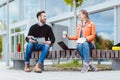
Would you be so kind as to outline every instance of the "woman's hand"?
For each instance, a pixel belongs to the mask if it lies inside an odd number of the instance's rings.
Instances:
[[[66,38],[70,39],[68,35],[69,34],[66,34]]]
[[[68,35],[69,34],[66,34],[66,38],[69,38]]]

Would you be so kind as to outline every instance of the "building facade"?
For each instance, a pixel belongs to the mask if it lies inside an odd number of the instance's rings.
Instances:
[[[74,26],[74,15],[73,11],[74,9],[69,6],[65,4],[64,0],[36,0],[38,1],[30,0],[1,0],[0,5],[0,34],[2,37],[2,46],[3,60],[8,62],[10,55],[11,52],[17,52],[17,46],[20,41],[21,45],[21,51],[24,51],[26,42],[25,41],[25,36],[26,36],[29,29],[32,24],[37,23],[36,13],[41,10],[45,10],[47,14],[47,23],[52,26],[54,32],[56,37],[56,41],[54,45],[53,44],[53,49],[61,49],[57,44],[57,42],[62,40],[66,42],[66,43],[69,47],[74,48],[76,47],[75,41],[70,41],[62,37],[62,34],[65,30],[68,34],[73,35],[75,35],[76,26]],[[82,6],[81,7],[77,9],[77,16],[80,9],[85,9],[89,12],[90,16],[90,17],[95,24],[96,26],[97,34],[109,39],[113,40],[115,44],[120,42],[120,35],[119,37],[120,31],[120,7],[120,0],[95,0],[97,1],[91,0],[87,0],[89,1],[84,2]],[[77,20],[78,24],[80,20]],[[59,34],[59,38],[58,36]]]

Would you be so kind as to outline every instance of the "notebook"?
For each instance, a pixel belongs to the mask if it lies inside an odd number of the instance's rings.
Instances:
[[[45,38],[41,37],[43,38],[35,38],[35,40],[39,43],[44,43],[45,42]]]
[[[36,38],[31,38],[34,40],[39,43],[44,43],[45,42],[45,38],[43,37],[39,38],[35,37]],[[30,36],[27,37],[30,38]]]
[[[58,42],[58,45],[64,50],[75,50],[75,48],[69,48],[63,41],[59,41],[61,42]]]

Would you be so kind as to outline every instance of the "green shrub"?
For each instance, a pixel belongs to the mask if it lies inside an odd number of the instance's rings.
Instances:
[[[80,64],[78,60],[74,59],[73,61],[62,64],[56,64],[53,66],[60,68],[71,68],[76,67],[77,68],[82,66],[81,62]]]

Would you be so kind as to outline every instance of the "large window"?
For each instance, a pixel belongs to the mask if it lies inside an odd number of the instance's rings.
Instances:
[[[114,14],[113,16],[114,13],[113,8],[112,10],[104,11],[105,12],[100,12],[95,14],[91,14],[90,17],[95,24],[96,26],[97,34],[100,35],[101,35],[105,38],[112,40],[114,39],[113,32],[114,34]],[[105,37],[105,35],[106,35],[106,36]]]
[[[46,9],[48,18],[61,14],[65,14],[64,13],[68,12],[68,7],[64,1],[65,0],[46,0]]]
[[[1,32],[7,29],[7,24],[6,26],[7,22],[7,6],[4,6],[0,8],[0,32]]]
[[[95,14],[91,14],[90,16],[91,20],[95,23],[96,27],[97,35],[96,41],[97,39],[96,44],[97,42],[97,48],[102,49],[100,48],[105,49],[111,49],[112,45],[113,47],[114,37],[114,17],[113,13],[114,15],[114,10],[112,9],[113,10],[109,10],[102,12],[100,12]]]
[[[12,2],[9,4],[9,20],[10,24],[13,23],[18,22],[20,17],[19,14],[19,0],[16,0]]]
[[[41,0],[24,0],[23,4],[24,2],[24,8],[23,6],[24,12],[24,17],[25,21],[27,19],[36,19],[36,14],[39,10],[40,12],[40,6]]]
[[[84,8],[95,5],[105,2],[107,0],[86,0],[88,1],[84,1],[83,5],[80,7],[78,8]]]
[[[19,43],[21,46],[21,52],[23,52],[25,48],[26,47],[24,47],[26,43],[25,38],[25,37],[27,33],[25,35],[25,32],[27,32],[27,26],[25,25],[23,26],[21,26],[11,30],[11,51],[13,52],[17,52],[17,47]]]
[[[2,3],[6,1],[7,0],[0,0],[0,3]]]

